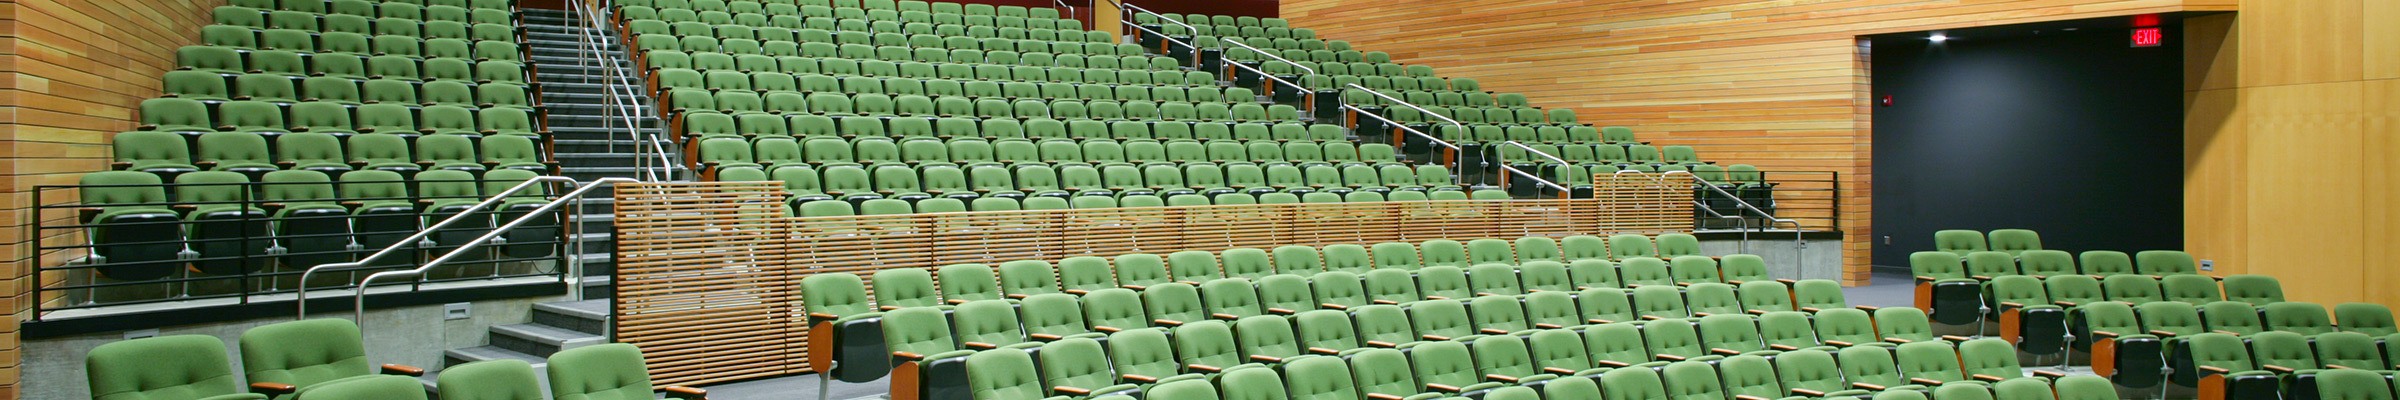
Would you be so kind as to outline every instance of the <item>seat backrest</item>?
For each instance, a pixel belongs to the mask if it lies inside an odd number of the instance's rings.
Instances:
[[[1634,288],[1632,298],[1637,314],[1644,319],[1668,319],[1683,318],[1691,315],[1677,287],[1664,285],[1652,285]]]
[[[1475,334],[1475,328],[1468,316],[1464,304],[1458,300],[1428,300],[1407,304],[1405,307],[1414,331],[1423,338],[1430,340],[1447,340],[1466,337]]]
[[[2386,356],[2379,349],[2376,337],[2356,332],[2335,332],[2320,335],[2314,339],[2315,356],[2317,361],[2328,367],[2338,366],[2344,368],[2370,370],[2388,367]]]
[[[1196,288],[1183,283],[1168,283],[1149,287],[1142,290],[1142,296],[1146,312],[1151,320],[1170,325],[1205,320],[1207,317]]]
[[[1630,234],[1610,235],[1609,242],[1609,251],[1612,259],[1622,260],[1635,257],[1656,257],[1657,253],[1653,243],[1646,236]]]
[[[2167,250],[2149,250],[2136,253],[2135,258],[2137,269],[2140,273],[2160,276],[2180,274],[2196,274],[2198,270],[2193,257],[2189,254],[2181,251]]]
[[[1259,303],[1255,289],[1247,278],[1224,278],[1201,283],[1200,290],[1204,308],[1212,317],[1223,319],[1234,319],[1265,314],[1264,310]]]
[[[1111,332],[1141,328],[1150,326],[1140,294],[1129,289],[1117,288],[1109,288],[1089,292],[1081,298],[1084,305],[1084,321],[1096,331]]]
[[[977,399],[1020,400],[1036,400],[1048,397],[1037,367],[1028,353],[1020,351],[983,351],[967,357],[965,369],[969,392]]]
[[[1417,271],[1418,292],[1428,298],[1465,299],[1473,295],[1467,274],[1458,267],[1446,266],[1428,266]]]
[[[1934,246],[1937,251],[1953,253],[1958,256],[1962,257],[1971,252],[1988,250],[1984,235],[1982,233],[1971,230],[1941,230],[1934,233]]]
[[[1288,245],[1274,248],[1272,260],[1276,273],[1289,274],[1307,275],[1323,271],[1323,265],[1319,259],[1317,249],[1308,246]]]
[[[2235,336],[2217,333],[2205,333],[2191,336],[2179,350],[2188,352],[2191,363],[2190,367],[2195,370],[2201,367],[2210,367],[2219,368],[2229,372],[2239,372],[2252,371],[2258,369],[2251,359],[2249,347],[2244,345],[2241,339]]]
[[[1986,278],[2019,274],[2014,256],[2004,252],[1991,251],[1969,253],[1963,261],[1965,271],[1971,276]]]
[[[955,309],[952,326],[957,342],[966,348],[983,349],[1024,343],[1028,341],[1013,305],[1003,300],[989,299],[971,301],[958,305]]]
[[[1436,384],[1462,388],[1482,381],[1481,376],[1476,371],[1468,346],[1464,343],[1452,341],[1434,341],[1422,343],[1411,348],[1408,354],[1417,378],[1420,383],[1431,385]]]
[[[1670,261],[1670,273],[1676,282],[1689,284],[1722,282],[1718,265],[1715,259],[1706,256],[1692,255],[1674,257]]]
[[[246,383],[280,383],[301,387],[338,379],[372,374],[372,367],[367,361],[361,335],[357,325],[346,319],[310,319],[261,326],[245,331],[238,341]]]
[[[216,337],[201,335],[176,335],[138,339],[108,343],[92,348],[85,359],[86,373],[92,398],[96,400],[159,400],[240,394],[243,390],[239,379],[234,378],[223,342]]]
[[[1736,353],[1747,353],[1765,349],[1756,323],[1749,315],[1736,313],[1713,315],[1700,318],[1697,332],[1703,346],[1713,353],[1719,353],[1728,351]]]
[[[871,312],[873,309],[862,279],[851,273],[818,273],[803,279],[801,283],[802,289],[808,295],[803,302],[807,313],[813,314],[823,314],[837,317],[855,315]]]
[[[1486,376],[1495,375],[1520,378],[1542,373],[1534,362],[1528,347],[1522,338],[1514,335],[1490,335],[1476,339],[1470,344],[1474,357],[1478,372]]]
[[[1629,287],[1656,286],[1672,286],[1676,283],[1667,262],[1660,259],[1649,257],[1635,257],[1626,259],[1619,263],[1618,270],[1622,283]]]
[[[1719,262],[1722,272],[1721,277],[1725,282],[1740,284],[1756,281],[1768,281],[1773,279],[1765,265],[1764,259],[1760,256],[1747,254],[1731,254],[1723,257]]]
[[[2114,384],[2105,377],[2086,375],[2076,375],[2061,378],[2053,383],[2051,390],[2058,395],[2058,400],[2106,400],[2119,398],[2115,391]]]
[[[423,400],[427,398],[421,382],[406,376],[378,375],[334,382],[312,388],[293,397],[296,400]]]
[[[2151,302],[2136,306],[2139,319],[2145,332],[2168,332],[2178,336],[2206,332],[2205,325],[2196,306],[2188,303],[2174,302]]]
[[[1532,262],[1537,261],[1564,262],[1556,241],[1548,237],[1527,237],[1515,240],[1516,259],[1520,262]]]
[[[1390,396],[1405,396],[1424,391],[1423,387],[1419,386],[1409,367],[1407,356],[1399,350],[1378,348],[1362,351],[1349,357],[1348,362],[1351,375],[1355,381],[1356,391],[1359,395],[1373,396],[1378,394]]]
[[[1848,389],[1849,386],[1837,364],[1833,354],[1820,350],[1798,350],[1781,353],[1773,360],[1776,365],[1775,372],[1781,385],[1788,390],[1804,389],[1827,393]]]
[[[1878,342],[1882,340],[1877,332],[1871,317],[1867,312],[1851,308],[1833,308],[1815,313],[1816,333],[1819,339],[1825,343],[1840,345],[1858,345]]]
[[[1287,392],[1294,399],[1358,399],[1359,395],[1349,367],[1342,359],[1334,357],[1309,357],[1290,362],[1285,365]]]
[[[447,367],[437,378],[436,385],[441,399],[470,400],[500,400],[537,399],[543,395],[537,375],[530,364],[521,360],[506,359],[475,362]]]
[[[547,358],[547,375],[550,391],[555,399],[647,399],[655,396],[642,351],[632,344],[610,343],[563,350]],[[940,318],[940,312],[929,308],[918,309],[930,313],[935,318]],[[421,387],[411,380],[410,391],[421,391]]]
[[[1080,293],[1115,287],[1118,283],[1115,279],[1109,261],[1103,258],[1092,256],[1080,256],[1061,259],[1058,264],[1060,282],[1065,292],[1072,293]]]
[[[1903,340],[1910,343],[1935,340],[1935,337],[1925,312],[1919,309],[1906,307],[1891,307],[1876,310],[1874,314],[1878,335],[1887,340]]]
[[[2022,229],[1999,229],[1988,232],[1987,239],[1991,250],[2007,253],[2014,256],[2028,250],[2042,250],[2039,235],[2034,231]]]
[[[1274,273],[1273,265],[1266,251],[1254,248],[1235,248],[1224,250],[1220,255],[1224,276],[1258,279]]]
[[[1257,288],[1261,305],[1271,312],[1283,313],[1287,314],[1317,308],[1313,292],[1310,288],[1307,279],[1296,275],[1279,274],[1257,279]]]
[[[1040,374],[1045,378],[1042,382],[1044,387],[1068,387],[1093,390],[1111,386],[1118,382],[1107,355],[1098,341],[1086,338],[1071,338],[1050,342],[1040,347]]]
[[[1708,351],[1699,339],[1695,328],[1688,319],[1677,318],[1650,321],[1642,326],[1642,335],[1651,353],[1663,359],[1684,360],[1706,355]]]
[[[1621,368],[1647,362],[1654,359],[1648,349],[1647,343],[1642,339],[1641,328],[1634,322],[1616,322],[1587,327],[1582,334],[1585,347],[1594,365]]]
[[[1795,281],[1793,291],[1796,305],[1803,311],[1812,312],[1849,308],[1845,295],[1839,283],[1830,280],[1818,279]]]
[[[1769,349],[1787,351],[1817,346],[1821,344],[1816,338],[1814,328],[1811,324],[1807,313],[1795,311],[1776,311],[1759,315],[1756,320],[1760,339]]]
[[[2253,360],[2260,368],[2277,367],[2286,370],[2313,369],[2322,367],[2310,345],[2311,339],[2304,337],[2297,333],[2285,331],[2274,331],[2255,334],[2248,338]]]
[[[2343,303],[2335,306],[2334,311],[2335,321],[2339,329],[2344,332],[2354,332],[2377,336],[2388,336],[2396,333],[2393,314],[2388,307],[2373,303]]]
[[[1044,340],[1054,340],[1058,338],[1083,333],[1088,330],[1083,314],[1084,312],[1076,297],[1061,293],[1049,293],[1029,296],[1024,298],[1017,310],[1018,316],[1028,337]]]
[[[1373,245],[1370,250],[1372,268],[1384,268],[1410,270],[1420,268],[1416,246],[1403,242],[1386,242]]]
[[[872,277],[871,282],[874,286],[873,294],[878,308],[889,309],[907,307],[933,306],[940,304],[931,273],[921,268],[899,268],[877,271]]]
[[[1038,260],[1015,260],[999,264],[997,272],[1001,291],[1010,297],[1015,298],[1045,294],[1059,293],[1059,289],[1056,272],[1049,263]]]
[[[1662,381],[1657,372],[1649,368],[1617,368],[1601,375],[1602,398],[1609,400],[1652,399],[1669,398]]]
[[[2017,261],[2022,274],[2042,277],[2079,274],[2072,255],[2064,251],[2054,250],[2029,250],[2020,254]]]
[[[1723,397],[1740,396],[1749,396],[1759,398],[1779,398],[1790,394],[1783,389],[1771,360],[1757,355],[1741,355],[1727,358],[1718,362],[1716,370],[1724,389]],[[1669,378],[1669,384],[1675,384],[1674,380]]]
[[[1862,383],[1888,387],[1899,386],[1906,383],[1889,348],[1872,346],[1853,346],[1842,349],[1838,354],[1839,364],[1844,377],[1853,383]]]
[[[1798,310],[1793,303],[1790,290],[1781,282],[1769,280],[1743,282],[1738,286],[1740,302],[1745,312],[1756,313],[1791,311]]]
[[[954,304],[980,300],[1003,299],[995,273],[990,266],[983,264],[971,264],[955,264],[941,267],[937,273],[940,292],[946,302]]]
[[[2261,317],[2266,326],[2272,330],[2293,332],[2305,335],[2314,335],[2333,331],[2332,323],[2324,307],[2320,304],[2305,302],[2284,302],[2271,304],[2262,307]]]
[[[1468,269],[1468,277],[1470,289],[1478,296],[1501,295],[1515,296],[1525,293],[1519,280],[1513,264],[1479,264]]]
[[[1579,259],[1571,262],[1568,266],[1568,274],[1573,285],[1579,289],[1602,288],[1623,288],[1616,265],[1605,259]]]
[[[2103,279],[2101,285],[2104,293],[2109,300],[2133,303],[2141,303],[2165,300],[2157,279],[2141,275],[2114,275]]]
[[[1630,322],[1639,318],[1638,312],[1633,308],[1629,295],[1622,289],[1608,287],[1586,289],[1578,292],[1576,297],[1577,305],[1584,322],[1602,324],[1620,322]]]
[[[1568,260],[1580,260],[1605,259],[1609,256],[1605,239],[1594,236],[1578,235],[1576,236],[1569,236],[1561,240],[1561,249],[1562,257]]]
[[[2164,275],[2160,280],[2163,298],[2167,300],[2198,304],[2224,300],[2220,293],[2217,280],[2209,276],[2192,274]]]
[[[1107,347],[1110,361],[1116,372],[1121,375],[1132,375],[1160,379],[1180,374],[1181,365],[1174,357],[1174,348],[1167,335],[1167,331],[1160,329],[1134,329],[1116,332],[1108,335]]]
[[[2102,289],[2098,280],[2086,275],[2064,275],[2044,278],[2044,286],[2051,301],[2058,304],[2069,307],[2100,302],[2106,299],[2106,295]]]
[[[1174,280],[1190,283],[1203,283],[1207,281],[1223,277],[1222,271],[1218,268],[1216,254],[1206,251],[1190,250],[1171,253],[1167,256],[1167,266]]]
[[[1442,266],[1461,268],[1470,267],[1466,247],[1458,241],[1442,239],[1424,241],[1417,246],[1422,258],[1422,265],[1427,267]]]
[[[2317,373],[2316,381],[2318,398],[2326,400],[2389,400],[2394,398],[2393,385],[2385,384],[2389,379],[2377,373],[2364,370],[2329,370]]]
[[[2270,276],[2245,274],[2225,277],[2223,284],[2223,294],[2227,300],[2248,303],[2254,305],[2262,305],[2285,301],[2279,281]]]
[[[1131,287],[1145,287],[1169,282],[1171,279],[1167,271],[1163,259],[1157,255],[1144,253],[1131,253],[1118,256],[1114,260],[1117,283]]]
[[[2132,274],[2139,273],[2135,267],[2129,255],[2118,251],[2100,250],[2084,251],[2078,256],[2083,274],[2098,276],[2107,276],[2121,274]]]
[[[1278,374],[1270,368],[1249,368],[1226,373],[1218,379],[1219,391],[1223,396],[1221,400],[1286,400],[1290,398],[1287,394],[1285,386]]]
[[[1960,354],[1948,342],[1938,341],[1904,343],[1897,348],[1897,364],[1903,375],[1910,378],[1929,379],[1942,382],[1951,382],[1965,380]]]
[[[1909,261],[1911,272],[1920,280],[1962,279],[1969,277],[1963,262],[1963,256],[1941,251],[1921,251],[1910,254]]]
[[[1220,369],[1232,367],[1244,363],[1244,357],[1236,343],[1232,328],[1223,322],[1215,321],[1200,321],[1181,325],[1174,328],[1175,352],[1185,366],[1194,366]]]
[[[890,311],[885,313],[882,327],[886,348],[896,353],[901,352],[929,355],[960,349],[951,332],[951,327],[943,311],[933,307],[910,307]]]
[[[1686,290],[1686,303],[1692,315],[1701,316],[1726,315],[1741,315],[1745,312],[1736,295],[1735,290],[1732,286],[1720,283],[1700,283],[1689,286]]]
[[[1683,361],[1670,364],[1663,369],[1662,379],[1668,398],[1681,399],[1721,399],[1726,397],[1716,366],[1707,362],[1693,361]]]
[[[1374,267],[1369,251],[1366,247],[1350,244],[1327,245],[1322,251],[1324,268],[1329,271],[1344,271],[1352,273],[1363,273]]]

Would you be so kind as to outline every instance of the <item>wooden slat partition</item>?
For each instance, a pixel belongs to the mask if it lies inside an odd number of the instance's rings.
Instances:
[[[1644,176],[1602,176],[1611,186],[1597,199],[1555,200],[1499,200],[1241,205],[977,212],[835,217],[784,217],[781,186],[770,182],[634,183],[617,187],[617,298],[614,310],[617,340],[643,347],[654,379],[663,384],[700,384],[807,372],[807,338],[799,279],[818,273],[853,273],[867,276],[884,269],[1092,256],[1292,245],[1370,244],[1389,241],[1689,232],[1691,207],[1688,184]]]

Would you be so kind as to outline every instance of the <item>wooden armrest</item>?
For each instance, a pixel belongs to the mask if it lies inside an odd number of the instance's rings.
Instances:
[[[1454,386],[1436,383],[1427,383],[1425,386],[1434,390],[1444,392],[1458,392],[1461,388]]]
[[[1096,326],[1092,329],[1104,332],[1111,333],[1118,332],[1122,330],[1122,328],[1115,327],[1111,326]]]
[[[1788,351],[1799,350],[1796,346],[1787,345],[1783,344],[1771,344],[1767,346],[1771,349],[1783,351]]]
[[[1176,326],[1179,326],[1183,324],[1183,321],[1179,321],[1163,319],[1154,319],[1153,322],[1157,324]]]
[[[1632,365],[1629,363],[1612,360],[1596,360],[1595,364],[1612,367],[1626,367]]]
[[[1932,386],[1936,386],[1941,385],[1944,381],[1926,378],[1910,378],[1909,382]]]
[[[924,355],[905,351],[895,351],[891,353],[895,356],[910,360],[920,360],[924,358]]]
[[[1809,389],[1796,388],[1789,390],[1794,393],[1805,395],[1812,397],[1821,397],[1825,395],[1825,392]]]
[[[837,319],[840,317],[835,315],[827,313],[815,312],[806,314],[810,317],[816,318],[833,319]]]
[[[1051,389],[1056,392],[1060,392],[1069,393],[1077,395],[1085,395],[1089,393],[1090,389],[1079,388],[1067,386],[1055,386]]]
[[[2113,332],[2107,331],[2095,330],[2090,332],[2092,335],[2109,338],[2113,338],[2123,336]]]
[[[1510,332],[1508,331],[1499,329],[1487,328],[1479,329],[1478,332],[1489,334],[1506,334]]]
[[[2198,368],[2202,370],[2217,374],[2224,374],[2230,372],[2230,370],[2221,367],[2211,366],[2199,366]]]
[[[1267,308],[1267,311],[1278,314],[1293,314],[1297,311],[1291,309],[1281,308]]]
[[[381,367],[381,373],[387,375],[399,375],[415,377],[421,376],[426,372],[421,368],[397,364],[383,364]]]
[[[1222,319],[1231,320],[1236,320],[1241,317],[1231,314],[1225,313],[1211,313],[1211,317]]]
[[[1371,302],[1374,304],[1384,304],[1395,305],[1399,304],[1398,302],[1389,300],[1372,300]]]
[[[2296,370],[2293,368],[2277,365],[2263,365],[2260,367],[2282,374],[2288,374]]]
[[[979,342],[964,342],[960,344],[964,347],[967,347],[986,350],[997,348],[997,345],[989,343]]]
[[[1319,347],[1310,347],[1306,350],[1313,353],[1317,353],[1329,355],[1334,355],[1339,354],[1339,351],[1334,349]]]
[[[1036,339],[1047,340],[1058,340],[1064,338],[1061,335],[1045,333],[1034,333],[1032,334],[1028,334],[1028,336]]]
[[[1389,348],[1396,347],[1396,344],[1388,342],[1380,341],[1373,341],[1371,340],[1364,343],[1370,346]]]
[[[2148,330],[2147,333],[2157,336],[2165,337],[2176,336],[2175,333],[2163,330],[2158,330],[2154,329],[2152,330]]]
[[[1556,367],[1544,367],[1541,371],[1562,375],[1570,375],[1577,371],[1564,368]]]
[[[1595,319],[1587,319],[1587,322],[1593,324],[1604,324],[1616,322],[1611,320],[1594,318]]]
[[[702,389],[680,386],[665,386],[655,389],[668,397],[683,400],[701,400],[706,398],[706,391]]]
[[[1121,375],[1124,380],[1131,381],[1135,381],[1147,383],[1154,382],[1158,380],[1157,378],[1144,375],[1132,374],[1125,374]]]
[[[1854,345],[1853,343],[1845,341],[1835,340],[1823,340],[1822,342],[1824,343],[1842,347],[1846,347]]]
[[[271,397],[292,393],[296,390],[295,385],[267,382],[254,382],[249,385],[251,393],[267,395]]]
[[[1248,359],[1257,361],[1261,361],[1271,363],[1280,363],[1283,358],[1264,355],[1250,355]]]
[[[1565,327],[1557,324],[1546,323],[1537,323],[1533,325],[1538,328],[1545,329],[1557,329]]]
[[[1514,383],[1520,381],[1519,377],[1497,374],[1487,374],[1483,376],[1488,379],[1496,380]]]
[[[2046,370],[2034,370],[2032,373],[2037,376],[2055,378],[2062,378],[2068,375],[2062,372]]]
[[[1970,376],[1973,379],[1988,381],[1993,382],[1998,382],[2004,380],[2005,378],[1998,376],[1983,374],[1974,374]]]
[[[1881,391],[1886,389],[1885,386],[1868,383],[1858,382],[1854,382],[1851,386],[1858,388],[1862,388],[1877,391]]]
[[[1742,352],[1736,350],[1721,348],[1712,348],[1710,351],[1715,354],[1721,354],[1730,356],[1735,355],[1740,355]]]
[[[1735,395],[1733,399],[1740,400],[1771,400],[1766,398],[1758,396],[1748,395]]]
[[[1446,341],[1451,339],[1445,336],[1426,334],[1428,335],[1420,335],[1425,339],[1435,341]]]
[[[1211,373],[1220,372],[1222,368],[1207,365],[1195,364],[1190,365],[1186,365],[1185,368],[1194,370],[1198,370]]]
[[[1688,358],[1678,355],[1668,354],[1656,354],[1655,356],[1657,359],[1675,361],[1683,361]]]
[[[2355,368],[2344,365],[2327,365],[2326,367],[2333,369],[2353,369]]]
[[[2239,334],[2235,332],[2224,330],[2211,330],[2210,333],[2218,333],[2222,334],[2239,336]]]
[[[1956,342],[1962,342],[1972,340],[1973,338],[1964,336],[1952,335],[1943,335],[1939,338]]]
[[[1905,344],[1913,342],[1907,339],[1901,338],[1885,338],[1884,341],[1899,344]]]
[[[1319,307],[1324,308],[1338,310],[1346,310],[1348,306],[1338,304],[1328,303],[1321,303]]]
[[[1366,397],[1377,400],[1402,400],[1403,397],[1395,395],[1379,393],[1368,393]]]

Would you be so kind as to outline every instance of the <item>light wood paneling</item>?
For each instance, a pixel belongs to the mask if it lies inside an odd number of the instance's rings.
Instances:
[[[2358,300],[2363,288],[2357,280],[2364,254],[2360,213],[2363,202],[2361,173],[2364,163],[2360,101],[2362,85],[2356,81],[2249,88],[2243,91],[2250,150],[2254,152],[2248,160],[2248,254],[2254,255],[2250,271],[2280,278],[2290,300],[2334,303]]]
[[[2256,2],[2242,11],[2243,28],[2242,53],[2248,55],[2241,63],[2243,86],[2248,87],[2359,80],[2362,75],[2363,27],[2363,0],[2311,0],[2295,2]]]
[[[2248,172],[2246,160],[2249,151],[2241,92],[2231,89],[2186,92],[2185,132],[2184,213],[2185,250],[2201,258],[2214,260],[2218,275],[2242,274],[2247,270],[2247,246],[2245,242],[2248,223]]]
[[[614,306],[616,339],[643,347],[653,377],[661,384],[703,384],[811,371],[806,319],[793,318],[807,301],[797,282],[815,273],[871,273],[884,269],[936,267],[960,263],[998,264],[1016,260],[1053,261],[1067,257],[1271,247],[1291,245],[1371,244],[1396,241],[1688,232],[1692,208],[1688,198],[1688,183],[1628,173],[1601,177],[1603,199],[1547,200],[1485,200],[1195,206],[782,218],[782,186],[773,183],[733,182],[630,184],[616,186],[617,296]]]
[[[2383,79],[2364,82],[2361,106],[2364,118],[2362,150],[2365,162],[2362,212],[2364,260],[2376,260],[2361,263],[2362,274],[2357,282],[2363,286],[2363,296],[2358,300],[2400,306],[2400,288],[2393,284],[2400,281],[2400,271],[2395,271],[2387,260],[2400,259],[2400,210],[2394,210],[2395,199],[2400,199],[2400,157],[2394,156],[2400,153],[2400,79]]]
[[[1725,164],[1752,164],[1767,169],[1839,172],[1846,284],[1864,284],[1870,255],[1871,141],[1866,64],[1856,37],[1873,34],[2177,11],[2231,9],[2232,0],[2060,0],[1931,1],[1927,0],[1711,1],[1601,0],[1561,1],[1507,0],[1433,0],[1400,2],[1365,0],[1286,0],[1281,14],[1297,27],[1314,28],[1323,39],[1348,41],[1361,50],[1389,52],[1397,62],[1435,66],[1443,76],[1475,78],[1489,91],[1526,93],[1537,106],[1573,108],[1586,123],[1629,126],[1653,144],[1696,146],[1703,158]]]
[[[173,66],[173,49],[198,42],[198,29],[209,22],[209,9],[224,4],[224,0],[164,1],[118,0],[0,0],[0,56],[8,59],[0,65],[0,111],[0,146],[7,158],[0,166],[0,213],[0,253],[0,277],[6,277],[8,290],[0,292],[11,318],[0,326],[0,399],[17,399],[17,326],[31,306],[32,271],[37,258],[63,259],[69,254],[34,254],[24,226],[37,218],[24,212],[31,200],[30,188],[36,185],[71,184],[84,172],[103,170],[110,156],[106,142],[111,133],[132,129],[138,102],[159,95],[159,76]],[[59,221],[70,216],[63,213],[38,217]]]

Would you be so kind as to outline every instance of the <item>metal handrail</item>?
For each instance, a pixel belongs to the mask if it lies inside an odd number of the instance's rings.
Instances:
[[[1691,172],[1687,171],[1668,171],[1661,174],[1662,176],[1679,174],[1684,175],[1693,181],[1727,199],[1731,200],[1742,209],[1755,213],[1763,217],[1769,222],[1768,226],[1787,223],[1792,226],[1795,241],[1794,258],[1796,264],[1803,259],[1805,246],[1803,227],[1798,220],[1792,219],[1779,218],[1749,203]],[[1805,279],[1805,268],[1799,268],[1794,273],[1802,279]]]
[[[1318,74],[1315,70],[1273,53],[1267,52],[1238,41],[1226,41],[1220,40],[1220,43],[1231,43],[1278,61],[1282,61],[1308,72],[1311,75]],[[1160,20],[1174,23],[1185,27],[1196,35],[1197,29],[1191,25],[1171,19],[1137,6],[1127,3],[1119,3],[1124,9],[1152,15]]]
[[[1538,184],[1550,187],[1557,190],[1561,193],[1561,198],[1570,198],[1573,190],[1543,178],[1535,174],[1516,169],[1503,163],[1498,166],[1503,170],[1514,173],[1532,179]]]
[[[1178,40],[1171,36],[1157,31],[1146,28],[1129,20],[1120,19],[1120,23],[1125,26],[1155,35],[1168,42],[1182,46],[1185,48],[1194,49],[1193,54],[1194,59],[1193,62],[1197,67],[1199,59],[1199,53],[1195,45]]]
[[[604,35],[595,40],[592,32],[605,29],[601,23],[606,15],[589,2],[574,8],[582,19],[586,28],[579,33],[585,48],[593,56],[583,60],[594,60],[603,67],[604,88],[606,92],[603,101],[604,118],[618,122],[627,130],[627,138],[634,142],[636,170],[650,181],[673,181],[675,164],[667,155],[671,152],[653,135],[645,139],[640,131],[639,116],[650,115],[645,104],[624,102],[623,97],[634,94],[632,79],[620,71],[616,60],[607,49],[609,38]],[[618,126],[603,124],[604,128],[613,132]],[[645,143],[650,145],[650,152],[643,149]],[[657,163],[655,169],[650,166],[651,161]]]
[[[1341,107],[1355,112],[1359,115],[1365,115],[1382,121],[1387,124],[1398,128],[1408,133],[1425,139],[1434,144],[1456,151],[1462,151],[1461,147],[1417,130],[1377,114],[1369,112],[1349,104],[1341,104]],[[1456,173],[1452,173],[1453,184],[1463,184],[1463,175]],[[1455,171],[1461,169],[1456,166],[1458,159],[1454,158],[1445,167],[1450,167]]]
[[[1067,3],[1063,0],[1053,0],[1054,6],[1066,8],[1065,16],[1070,19],[1078,19],[1077,8]]]
[[[584,185],[569,177],[549,176],[529,180],[457,213],[450,217],[364,259],[355,262],[323,264],[304,271],[298,299],[298,318],[305,318],[308,299],[306,293],[307,274],[325,268],[361,268],[376,258],[413,243],[451,223],[472,215],[478,210],[504,201],[523,189],[550,182],[561,182],[578,187],[464,244],[415,268],[409,270],[376,272],[360,280],[356,285],[354,300],[354,322],[363,321],[364,299],[372,282],[382,277],[417,276],[491,242],[499,236],[570,203],[581,204],[582,196],[597,188],[619,183],[638,183],[630,178],[611,177],[598,179]],[[566,274],[579,280],[580,271],[576,271],[572,261]],[[561,221],[562,225],[573,225],[581,222],[571,217]]]
[[[1571,165],[1573,164],[1561,158],[1545,153],[1539,151],[1529,146],[1513,140],[1501,142],[1502,144],[1509,145],[1524,149],[1530,154],[1534,154],[1563,165]]]
[[[1466,133],[1467,127],[1462,123],[1454,119],[1439,114],[1405,101],[1392,97],[1355,83],[1346,85],[1354,89],[1360,90],[1399,105],[1403,105],[1416,110],[1432,118],[1438,118],[1459,128],[1462,135]]]
[[[478,211],[492,206],[525,189],[542,183],[559,181],[574,182],[571,178],[556,176],[541,176],[521,182],[484,200],[457,212],[449,217],[356,261],[315,265],[305,270],[301,274],[301,284],[297,291],[300,302],[298,308],[300,316],[305,317],[309,276],[321,270],[332,268],[357,268],[365,266],[405,247],[409,247],[437,231],[458,221],[464,220]]]

